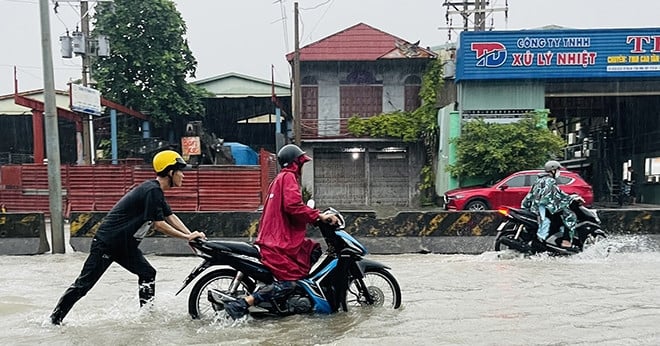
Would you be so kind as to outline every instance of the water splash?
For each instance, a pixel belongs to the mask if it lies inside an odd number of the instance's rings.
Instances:
[[[611,253],[639,253],[656,252],[660,251],[660,247],[649,235],[622,235],[618,236],[614,236],[607,238],[604,242],[608,244]],[[595,245],[599,246],[602,244],[598,243]]]
[[[514,250],[509,249],[502,251],[488,251],[475,256],[473,260],[487,262],[502,260],[510,261],[521,260],[543,261],[554,260],[580,259],[584,260],[603,259],[614,254],[632,254],[655,253],[660,252],[660,246],[657,241],[652,236],[646,235],[616,235],[601,240],[584,248],[582,252],[576,254],[571,256],[555,256],[548,253],[540,253],[532,255],[527,255]]]
[[[209,326],[216,329],[221,329],[235,327],[245,324],[254,319],[248,314],[236,320],[232,319],[224,310],[216,313],[214,317]]]

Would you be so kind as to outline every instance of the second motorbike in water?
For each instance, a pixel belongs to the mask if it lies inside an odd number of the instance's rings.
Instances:
[[[317,223],[328,248],[318,261],[312,267],[308,276],[296,282],[294,292],[275,301],[267,301],[250,308],[250,314],[285,315],[301,313],[319,313],[328,314],[351,308],[368,307],[383,307],[397,309],[401,304],[401,292],[398,282],[385,265],[365,258],[367,250],[361,243],[344,230],[345,219],[337,210],[330,208],[324,212],[336,214],[340,221],[338,225]],[[189,244],[196,255],[203,258],[203,262],[191,271],[177,295],[197,277],[202,275],[192,288],[188,301],[188,311],[193,319],[211,319],[224,309],[224,304],[232,300],[241,299],[265,285],[273,283],[275,279],[272,274],[261,262],[258,248],[249,243],[232,241],[206,241],[197,239]]]
[[[559,255],[569,255],[574,254],[595,243],[607,237],[606,232],[602,230],[601,223],[596,210],[590,209],[581,204],[578,198],[574,198],[569,207],[577,215],[577,222],[572,243],[575,249],[567,249],[560,246],[564,229],[560,214],[548,215],[551,221],[549,236],[545,242],[537,238],[538,224],[537,215],[527,210],[507,207],[500,208],[498,212],[505,217],[498,227],[495,243],[495,251],[510,249],[527,254],[546,252]]]

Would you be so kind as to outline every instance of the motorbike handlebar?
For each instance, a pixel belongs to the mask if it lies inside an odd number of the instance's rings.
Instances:
[[[189,244],[195,244],[202,245],[206,243],[207,241],[206,239],[200,238],[196,238],[190,241],[189,240]]]

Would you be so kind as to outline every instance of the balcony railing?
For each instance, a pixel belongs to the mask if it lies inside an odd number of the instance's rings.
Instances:
[[[349,117],[344,118],[326,119],[302,119],[301,124],[301,137],[307,139],[333,137],[331,138],[341,137],[353,138],[357,137],[349,133],[348,128],[348,121]]]

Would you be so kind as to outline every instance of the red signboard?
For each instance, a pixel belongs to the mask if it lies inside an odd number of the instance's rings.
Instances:
[[[187,157],[194,155],[201,155],[201,148],[200,137],[196,136],[192,137],[181,137],[182,149],[182,156]]]

